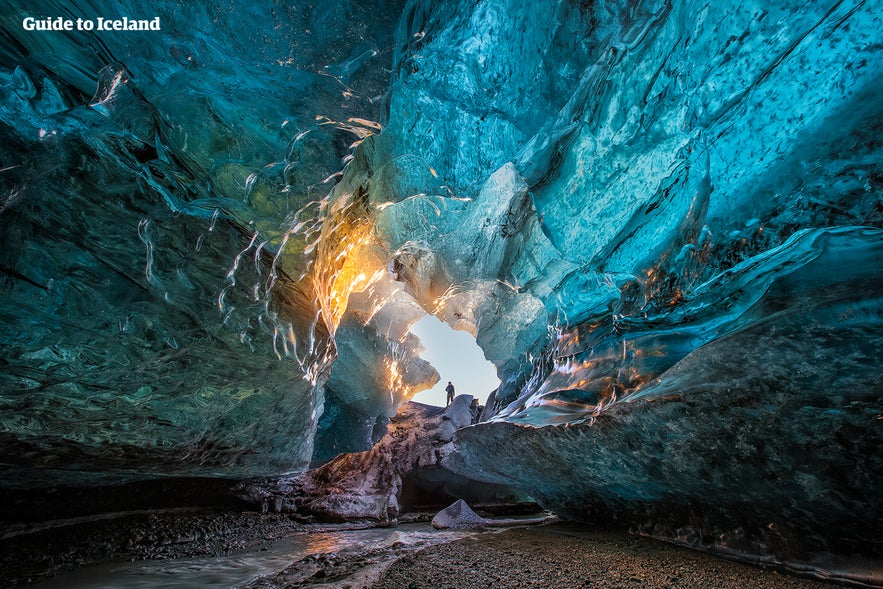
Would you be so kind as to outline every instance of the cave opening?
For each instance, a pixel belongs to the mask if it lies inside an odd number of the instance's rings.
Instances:
[[[445,388],[450,380],[455,386],[457,394],[468,394],[478,399],[480,404],[484,405],[488,397],[500,384],[494,365],[486,359],[474,336],[467,331],[457,330],[433,316],[427,314],[411,327],[410,331],[419,337],[424,348],[420,357],[429,362],[436,368],[441,378],[432,388],[421,392],[414,396],[412,400],[421,403],[444,407],[446,400]]]

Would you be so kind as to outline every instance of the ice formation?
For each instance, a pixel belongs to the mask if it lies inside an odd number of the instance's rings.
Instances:
[[[529,511],[537,506],[522,492],[512,487],[485,483],[449,470],[442,466],[443,457],[453,451],[452,440],[455,432],[476,422],[479,416],[477,408],[470,408],[472,396],[462,394],[446,408],[431,406],[413,402],[405,403],[392,419],[386,433],[370,450],[344,454],[296,476],[244,484],[234,495],[250,504],[280,512],[287,512],[334,521],[372,521],[394,524],[404,512],[426,511],[441,508],[458,498],[468,499],[474,506],[505,511]]]
[[[582,520],[600,512],[632,514],[667,530],[740,538],[752,550],[774,545],[812,549],[840,548],[879,554],[881,535],[881,300],[883,293],[883,17],[876,2],[672,2],[483,0],[475,2],[186,3],[146,0],[130,18],[161,16],[163,33],[28,32],[18,25],[30,9],[2,2],[0,145],[0,347],[0,455],[7,485],[41,485],[53,468],[68,477],[247,476],[297,471],[310,461],[371,446],[402,401],[439,379],[408,328],[427,312],[473,334],[501,377],[494,420],[459,432],[449,467],[522,488],[554,511]],[[118,2],[46,2],[42,12],[119,11]]]

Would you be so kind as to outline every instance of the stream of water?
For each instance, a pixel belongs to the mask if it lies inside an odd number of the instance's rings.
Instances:
[[[439,532],[424,524],[404,524],[394,528],[379,528],[363,530],[336,530],[317,532],[304,532],[274,541],[267,547],[224,556],[106,563],[90,565],[31,586],[40,589],[118,589],[122,587],[129,589],[226,589],[240,587],[259,577],[276,572],[309,555],[363,551],[386,547],[398,542],[409,545],[437,544],[468,535],[464,532]]]

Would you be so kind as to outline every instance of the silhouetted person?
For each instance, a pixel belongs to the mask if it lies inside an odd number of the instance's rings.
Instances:
[[[453,384],[449,381],[447,386],[445,390],[446,390],[447,394],[447,399],[446,406],[451,404],[454,398],[455,394],[455,389]]]

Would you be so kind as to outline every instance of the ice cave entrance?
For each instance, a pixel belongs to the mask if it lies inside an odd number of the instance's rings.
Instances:
[[[445,388],[451,380],[456,387],[456,394],[470,394],[477,398],[480,404],[484,405],[490,393],[500,385],[494,365],[485,359],[483,352],[471,334],[465,331],[455,330],[445,323],[428,314],[411,327],[411,332],[419,337],[424,347],[420,357],[431,363],[441,375],[440,381],[431,389],[418,393],[412,400],[429,405],[444,406],[446,399]]]

